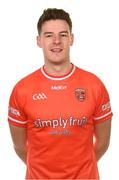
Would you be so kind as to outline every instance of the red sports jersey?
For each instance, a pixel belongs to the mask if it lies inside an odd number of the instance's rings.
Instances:
[[[94,74],[83,70],[73,65],[72,68],[68,74],[58,77],[47,74],[43,67],[26,77],[16,84],[10,97],[9,110],[9,123],[16,126],[27,128],[28,141],[27,168],[26,179],[99,179],[96,157],[95,156],[93,143],[94,127],[95,123],[100,123],[111,118],[112,114],[110,106],[108,93],[103,84]]]

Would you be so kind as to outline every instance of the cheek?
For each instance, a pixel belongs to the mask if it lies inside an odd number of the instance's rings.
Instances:
[[[43,52],[47,52],[48,48],[46,44],[44,44],[43,42],[42,47]]]
[[[66,42],[64,46],[65,48],[65,49],[69,50],[71,45],[71,42],[67,42],[67,44]]]
[[[43,44],[42,48],[44,53],[48,55],[49,53],[50,55],[50,51],[51,47],[50,44],[46,43],[48,44]]]
[[[47,49],[50,49],[52,44],[53,43],[49,40],[43,42],[43,47]]]
[[[68,40],[64,42],[65,48],[67,46],[68,49],[71,45],[72,47],[73,41],[72,37],[71,39],[70,37]]]

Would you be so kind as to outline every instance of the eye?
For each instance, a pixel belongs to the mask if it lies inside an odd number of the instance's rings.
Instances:
[[[52,34],[48,34],[44,36],[47,38],[52,37]]]
[[[63,37],[67,37],[67,34],[66,33],[62,33],[61,36]]]
[[[45,32],[47,33],[44,33],[44,37],[47,38],[49,38],[53,36],[53,33],[49,32]]]

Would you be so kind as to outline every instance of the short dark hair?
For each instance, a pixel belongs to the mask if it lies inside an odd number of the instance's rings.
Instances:
[[[69,13],[68,13],[62,9],[53,8],[49,8],[44,10],[42,15],[40,17],[38,21],[37,26],[38,33],[40,36],[42,26],[44,23],[45,22],[51,20],[55,20],[57,19],[64,20],[68,23],[70,30],[71,33],[72,29],[72,23]]]

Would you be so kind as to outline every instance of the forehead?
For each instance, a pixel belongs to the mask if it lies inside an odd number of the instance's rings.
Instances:
[[[41,32],[55,32],[68,31],[69,33],[70,29],[68,23],[64,20],[60,20],[56,19],[58,20],[50,20],[43,23],[42,27]]]

